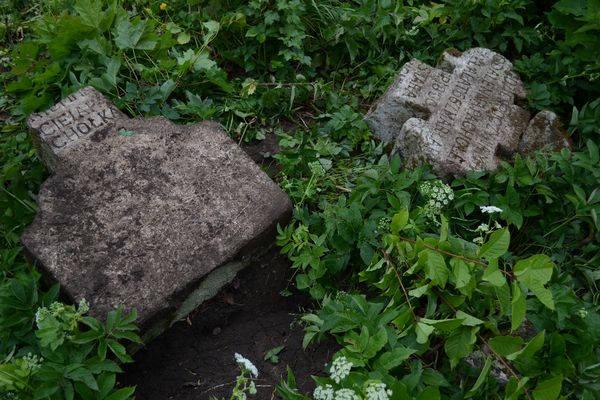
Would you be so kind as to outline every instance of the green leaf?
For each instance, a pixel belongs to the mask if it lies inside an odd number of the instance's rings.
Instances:
[[[146,28],[146,21],[139,21],[134,26],[128,18],[124,17],[119,17],[113,31],[115,43],[119,49],[134,49],[141,38]]]
[[[369,338],[368,344],[363,354],[365,358],[369,359],[373,357],[386,345],[388,341],[387,332],[383,326],[379,328],[379,329],[375,335],[370,337]]]
[[[491,338],[488,342],[491,348],[497,353],[502,356],[506,356],[518,352],[522,347],[524,342],[522,338],[518,336],[498,336]]]
[[[97,383],[92,374],[87,368],[78,368],[65,374],[66,377],[75,381],[79,381],[83,383],[88,387],[93,390],[97,391],[98,387]]]
[[[472,353],[474,345],[476,341],[476,333],[479,328],[461,327],[447,339],[444,345],[444,349],[450,360],[451,369],[455,367],[461,359]]]
[[[191,37],[189,33],[186,32],[182,32],[178,34],[177,38],[177,42],[182,45],[185,44],[186,44],[190,41]]]
[[[456,314],[456,318],[462,320],[462,325],[467,326],[475,326],[480,325],[484,323],[484,321],[477,318],[460,310],[458,310]]]
[[[508,249],[510,242],[510,233],[506,227],[493,232],[487,242],[480,248],[479,252],[479,256],[488,260],[495,258],[498,258],[506,253]]]
[[[407,225],[409,217],[409,212],[407,209],[403,209],[394,215],[390,224],[390,226],[391,232],[397,234]]]
[[[534,400],[555,400],[559,397],[561,389],[563,378],[562,374],[558,376],[539,382],[533,392],[533,396]]]
[[[519,327],[525,318],[526,314],[526,308],[527,306],[525,297],[522,293],[518,283],[519,282],[513,281],[512,286],[512,293],[513,297],[511,303],[511,331],[514,331],[519,328]]]
[[[424,249],[419,255],[419,261],[423,263],[424,270],[427,278],[430,279],[432,284],[444,288],[449,276],[449,271],[446,265],[444,257],[439,252],[428,249]]]
[[[505,400],[518,400],[521,392],[529,380],[529,377],[521,377],[520,381],[513,378],[512,377],[506,387],[506,391]]]
[[[417,337],[416,339],[417,343],[422,344],[426,343],[430,334],[434,331],[434,327],[431,326],[421,322],[418,322],[415,328],[415,330]]]
[[[413,354],[417,351],[416,350],[402,346],[399,346],[390,351],[384,353],[375,360],[374,366],[376,370],[383,370],[387,372],[403,363],[406,360]]]
[[[549,282],[552,276],[554,268],[554,264],[548,256],[543,254],[536,254],[523,260],[519,260],[515,265],[513,269],[515,276],[524,284],[529,287],[537,285],[543,285]]]
[[[482,280],[489,282],[494,286],[499,287],[503,286],[506,282],[506,279],[502,271],[498,267],[498,259],[492,259],[489,261],[489,265],[484,272],[482,276]]]
[[[454,330],[463,324],[463,320],[458,318],[448,319],[443,319],[439,320],[429,319],[422,318],[420,321],[427,324],[435,327],[436,329],[449,332]]]
[[[554,310],[554,303],[552,294],[544,285],[550,281],[554,270],[554,264],[549,257],[543,254],[537,254],[519,261],[514,266],[513,271],[518,281],[524,285],[549,309]]]
[[[95,28],[99,28],[103,18],[102,5],[102,1],[90,0],[77,0],[74,6],[74,9],[81,18],[82,24]]]
[[[435,386],[429,386],[422,390],[419,394],[415,399],[416,400],[440,400],[441,398],[440,391],[439,393],[439,388]]]
[[[219,22],[212,20],[205,22],[202,24],[206,30],[204,37],[204,45],[206,45],[212,41],[217,34],[220,28],[220,26]]]
[[[135,387],[128,387],[117,390],[113,393],[107,397],[106,398],[105,400],[125,400],[130,399],[133,394],[135,391]]]
[[[134,361],[127,354],[125,347],[116,341],[111,339],[110,339],[106,341],[106,342],[108,346],[116,357],[121,361],[125,363]]]
[[[450,264],[452,268],[452,272],[453,278],[455,282],[455,287],[458,289],[462,288],[468,285],[472,277],[470,267],[465,261],[455,258],[450,259]]]
[[[264,356],[264,360],[269,362],[273,364],[277,364],[279,361],[279,356],[278,358],[279,353],[286,347],[282,345],[273,348],[267,351]]]
[[[484,365],[481,372],[472,388],[466,393],[464,398],[467,399],[472,397],[476,395],[478,390],[484,383],[491,369],[492,361],[491,357],[487,357]]]
[[[517,352],[508,355],[505,357],[509,360],[528,359],[533,357],[533,355],[543,347],[545,338],[545,331],[542,331],[536,335],[523,349]]]

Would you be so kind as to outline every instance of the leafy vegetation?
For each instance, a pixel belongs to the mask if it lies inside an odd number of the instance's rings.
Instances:
[[[480,1],[298,0],[178,0],[170,2],[75,0],[28,1],[12,0],[0,3],[0,37],[6,45],[0,49],[0,118],[3,122],[0,140],[0,261],[0,389],[24,398],[129,398],[133,389],[114,387],[118,366],[107,357],[108,349],[121,361],[129,360],[117,339],[138,340],[132,333],[132,317],[113,311],[104,325],[84,315],[84,309],[57,303],[57,289],[41,286],[38,273],[24,261],[19,244],[19,235],[35,214],[36,191],[45,176],[25,131],[24,118],[83,86],[94,86],[131,115],[163,115],[179,123],[218,119],[237,141],[251,141],[276,133],[283,151],[274,156],[282,168],[277,179],[296,205],[292,222],[279,231],[278,241],[294,266],[296,287],[309,292],[319,306],[304,317],[307,344],[329,334],[340,344],[327,377],[315,377],[319,389],[312,397],[335,395],[401,399],[519,398],[536,399],[600,399],[599,223],[600,203],[600,64],[595,50],[600,46],[600,3],[596,0],[563,0],[551,3],[529,0]],[[400,159],[374,140],[361,115],[386,88],[402,64],[413,57],[432,64],[446,48],[466,49],[475,46],[488,47],[510,57],[527,86],[531,109],[549,108],[560,114],[573,140],[574,149],[506,161],[496,173],[474,173],[442,183],[426,168],[405,170]],[[297,390],[291,370],[279,393],[286,399],[310,398]]]

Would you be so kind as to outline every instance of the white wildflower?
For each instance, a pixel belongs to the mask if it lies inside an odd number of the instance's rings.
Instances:
[[[490,228],[488,224],[482,223],[476,228],[475,232],[489,232],[490,230]]]
[[[238,353],[235,353],[235,359],[236,363],[250,372],[255,378],[258,377],[258,371],[255,365],[249,360],[244,357]]]
[[[340,389],[335,392],[335,400],[360,400],[360,398],[356,393],[354,390],[345,388],[344,389]]]
[[[495,206],[480,206],[480,208],[481,212],[486,213],[491,213],[489,214],[495,213],[499,213],[503,211],[502,209]]]
[[[387,389],[386,391],[386,384],[381,382],[374,382],[376,383],[371,383],[367,386],[366,391],[366,400],[388,400],[391,395],[393,394],[391,390]]]
[[[335,359],[332,364],[330,370],[330,376],[335,382],[339,384],[341,380],[348,376],[353,365],[350,361],[348,361],[346,357],[342,356]]]
[[[25,368],[29,370],[34,372],[40,369],[41,367],[41,363],[45,360],[41,357],[36,356],[38,355],[34,355],[30,352],[25,356],[23,358],[23,364]]]
[[[316,400],[333,400],[334,398],[334,390],[332,385],[328,384],[324,385],[326,386],[317,386],[314,391],[313,394],[313,398]]]

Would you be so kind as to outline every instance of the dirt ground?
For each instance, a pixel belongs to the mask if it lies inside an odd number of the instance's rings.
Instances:
[[[125,374],[121,375],[121,384],[137,385],[136,398],[146,400],[187,399],[202,400],[212,396],[229,398],[238,372],[234,359],[234,353],[239,353],[255,363],[259,371],[258,394],[248,399],[277,399],[275,387],[286,375],[286,367],[290,366],[293,370],[299,387],[306,393],[311,393],[314,387],[311,375],[322,375],[326,363],[334,352],[334,343],[326,342],[311,346],[305,351],[302,347],[303,330],[296,322],[303,310],[311,308],[307,297],[294,291],[288,283],[292,272],[288,260],[274,249],[258,261],[239,273],[234,282],[223,289],[217,297],[206,303],[190,315],[187,321],[178,322],[166,332],[134,355],[135,363],[125,367]],[[279,355],[279,361],[276,365],[264,360],[265,353],[276,346],[286,346]],[[279,292],[289,287],[293,294],[284,298]]]

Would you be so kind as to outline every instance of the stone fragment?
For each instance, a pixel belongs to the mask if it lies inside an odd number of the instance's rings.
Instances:
[[[59,282],[65,294],[74,302],[84,298],[90,302],[92,315],[103,317],[110,310],[121,304],[138,310],[140,324],[147,336],[154,336],[176,319],[182,318],[233,278],[249,259],[269,246],[277,224],[284,224],[291,211],[291,201],[270,178],[235,144],[217,124],[208,122],[185,126],[175,125],[164,118],[130,119],[116,111],[102,124],[78,136],[69,129],[94,119],[103,110],[112,110],[112,106],[94,89],[87,88],[70,97],[76,100],[54,107],[48,112],[32,116],[29,123],[45,152],[39,155],[53,168],[54,173],[42,186],[38,197],[39,213],[22,237],[23,245],[48,278]],[[63,124],[55,119],[66,115],[74,120]],[[67,136],[69,141],[61,147],[52,145]],[[76,99],[85,99],[86,108]]]
[[[388,90],[366,115],[366,120],[376,136],[385,142],[394,143],[394,150],[400,153],[411,167],[428,162],[437,174],[444,177],[476,170],[494,170],[499,166],[500,156],[510,156],[519,149],[522,136],[529,124],[529,113],[517,104],[525,100],[526,92],[511,63],[501,55],[485,48],[474,48],[461,53],[453,49],[445,52],[437,68],[432,67],[417,60],[413,60],[404,65],[395,81]],[[544,141],[538,137],[550,128],[531,132],[532,141]],[[549,119],[539,118],[539,127]]]
[[[520,153],[529,153],[541,149],[556,150],[562,148],[569,148],[573,145],[562,127],[556,114],[550,111],[545,110],[538,113],[530,122],[528,127],[522,137],[518,149]]]
[[[61,158],[65,158],[77,143],[81,139],[108,128],[116,118],[125,118],[124,114],[114,106],[96,90],[90,87],[86,87],[70,95],[46,111],[31,115],[27,122],[33,133],[33,139],[39,156],[50,171],[54,171]]]

